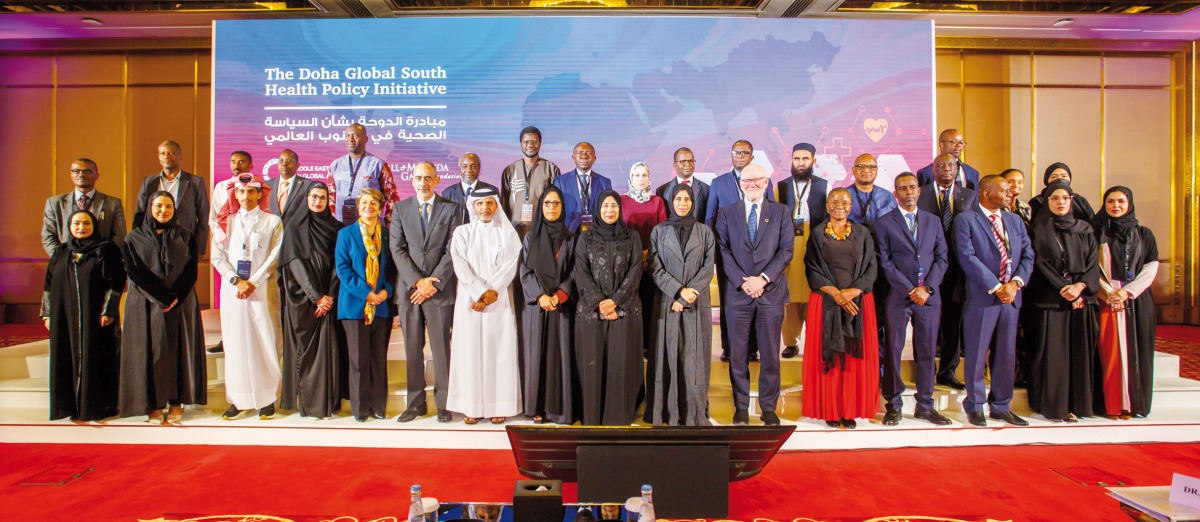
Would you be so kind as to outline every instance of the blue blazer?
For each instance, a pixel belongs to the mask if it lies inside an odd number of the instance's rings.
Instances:
[[[869,195],[860,191],[854,184],[848,187],[850,193],[852,206],[848,219],[865,225],[869,228],[873,228],[875,223],[878,219],[898,206],[893,193],[875,185]]]
[[[743,199],[738,180],[732,170],[715,178],[710,188],[704,215],[706,224],[714,228],[719,210],[739,202]],[[773,183],[769,180],[765,194],[766,200],[775,201]]]
[[[582,204],[577,168],[556,177],[553,182],[563,193],[564,199],[563,208],[568,229],[573,233],[578,232],[583,217]],[[589,207],[592,215],[598,214],[599,196],[602,192],[612,189],[611,180],[593,170],[589,178]]]
[[[941,293],[939,289],[948,266],[948,249],[939,216],[920,210],[916,210],[917,230],[917,243],[913,242],[902,209],[896,209],[882,216],[875,224],[875,238],[882,271],[893,291],[888,294],[889,300],[908,301],[907,293],[919,285],[919,273],[924,273],[924,285],[934,290],[926,304],[932,306],[941,305]]]
[[[964,274],[965,303],[981,306],[991,306],[1001,304],[998,298],[988,291],[1000,284],[998,275],[1001,268],[999,251],[988,219],[978,206],[955,217],[953,226],[954,244],[959,262]],[[1027,284],[1032,273],[1034,253],[1028,234],[1019,216],[1010,212],[1002,212],[1001,217],[1008,240],[1014,278],[1019,278]],[[1020,308],[1022,292],[1018,292],[1013,304]]]
[[[345,319],[360,320],[364,318],[364,309],[368,294],[384,287],[388,293],[388,299],[376,306],[375,317],[390,317],[394,315],[392,309],[395,293],[393,282],[396,278],[394,265],[390,255],[388,226],[381,221],[380,272],[374,289],[367,285],[365,278],[365,269],[366,249],[363,243],[363,236],[356,221],[340,230],[336,241],[335,260],[336,270],[341,284],[337,298],[337,319]]]
[[[460,224],[465,224],[469,222],[470,218],[470,213],[466,203],[466,198],[462,186],[461,181],[458,181],[446,188],[442,193],[442,197],[458,204],[459,206],[459,212]],[[477,179],[475,187],[475,190],[486,188],[491,188],[499,195],[500,189],[495,186]]]
[[[827,218],[826,202],[828,189],[827,181],[813,174],[809,185],[807,199],[809,211],[809,222],[812,226],[824,222]],[[790,177],[778,183],[778,201],[782,203],[792,212],[795,207],[795,201],[798,195],[794,193],[794,185]]]
[[[793,257],[795,239],[793,226],[787,206],[765,199],[758,217],[758,226],[755,242],[751,243],[745,215],[747,210],[743,200],[722,208],[716,223],[716,236],[726,280],[726,287],[721,289],[727,296],[731,305],[744,305],[756,301],[740,291],[743,278],[765,274],[770,281],[757,301],[770,306],[779,305],[779,314],[783,312],[783,306],[790,298],[786,270]]]
[[[962,168],[967,184],[967,188],[975,190],[979,183],[980,178],[980,174],[978,170],[960,161],[959,164]],[[924,185],[929,184],[934,182],[934,171],[933,173],[934,164],[932,163],[917,171],[918,185]]]

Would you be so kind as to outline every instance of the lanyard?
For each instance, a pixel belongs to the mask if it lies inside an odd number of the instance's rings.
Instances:
[[[796,200],[796,205],[794,209],[794,219],[799,218],[801,205],[806,204],[806,198],[808,190],[811,185],[811,181],[805,183],[803,192],[800,192],[799,187],[799,182],[793,177],[792,182],[794,187],[793,192],[799,194]]]
[[[357,173],[361,167],[363,162],[365,159],[365,155],[361,158],[356,166],[354,163],[352,155],[348,155],[348,162],[350,166],[351,180],[351,186],[352,188],[357,176]]]
[[[530,182],[531,172],[527,164],[523,160],[521,161],[524,173],[524,179],[525,183],[524,188],[524,199],[527,204],[530,200]],[[536,167],[536,161],[535,163],[535,169]]]

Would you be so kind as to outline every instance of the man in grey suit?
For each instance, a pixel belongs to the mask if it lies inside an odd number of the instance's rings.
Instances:
[[[163,167],[160,172],[147,176],[139,190],[133,226],[141,226],[150,203],[149,197],[160,189],[169,192],[175,197],[175,210],[176,222],[182,227],[190,232],[195,240],[198,256],[204,253],[209,243],[209,189],[201,177],[182,170],[181,166],[182,154],[180,145],[173,140],[166,140],[158,146],[159,163]]]
[[[679,184],[688,184],[692,186],[695,197],[693,201],[693,217],[698,221],[704,223],[707,217],[705,213],[710,189],[709,185],[693,177],[695,169],[695,160],[693,152],[688,147],[681,147],[675,151],[673,158],[673,167],[675,175],[671,180],[656,189],[656,194],[665,201],[675,186]]]
[[[94,186],[100,175],[96,162],[86,158],[80,158],[73,161],[70,168],[71,178],[75,188],[72,192],[56,195],[46,199],[42,232],[42,243],[47,254],[52,255],[56,247],[70,240],[69,217],[75,210],[88,210],[94,215],[97,221],[94,228],[94,236],[108,239],[121,246],[126,233],[126,224],[120,199],[98,192]]]
[[[409,422],[427,413],[424,352],[426,330],[435,368],[434,396],[438,421],[444,423],[452,421],[446,405],[449,376],[450,336],[456,290],[456,278],[449,249],[455,228],[461,223],[458,205],[434,193],[439,180],[435,166],[428,161],[417,164],[411,180],[417,194],[398,203],[392,216],[389,230],[390,248],[398,273],[396,296],[405,343],[407,374],[407,409],[398,417],[398,422]]]
[[[297,154],[289,148],[281,151],[277,166],[280,176],[266,181],[270,189],[269,208],[272,213],[280,217],[285,227],[285,235],[289,217],[301,210],[307,212],[307,194],[313,183],[311,180],[296,175],[300,165]]]

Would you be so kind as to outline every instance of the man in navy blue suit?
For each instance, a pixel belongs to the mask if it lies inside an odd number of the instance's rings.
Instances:
[[[955,162],[955,172],[954,183],[960,187],[975,190],[980,180],[980,175],[978,170],[962,161],[961,156],[966,146],[966,142],[961,133],[956,129],[946,129],[939,134],[939,154],[950,154]],[[936,176],[936,159],[935,162],[918,170],[917,175],[919,184],[923,186],[932,182]]]
[[[939,218],[935,215],[918,209],[917,202],[921,191],[915,175],[905,171],[894,180],[894,194],[899,207],[876,220],[875,235],[881,269],[891,289],[886,299],[887,340],[880,355],[883,366],[881,386],[886,405],[883,425],[896,426],[901,419],[902,396],[905,386],[900,374],[901,356],[905,341],[905,330],[911,320],[913,329],[913,353],[916,366],[916,406],[914,417],[939,425],[947,425],[952,422],[934,409],[932,398],[935,370],[936,344],[942,299],[941,284],[947,268],[948,249]]]
[[[489,188],[499,192],[499,188],[477,179],[481,170],[481,160],[475,153],[468,152],[459,157],[460,177],[461,181],[448,186],[442,193],[442,197],[458,204],[459,224],[467,224],[470,220],[470,213],[466,206],[467,198],[477,190]]]
[[[705,223],[715,229],[715,225],[720,209],[742,201],[744,194],[740,182],[743,170],[754,160],[753,144],[746,140],[739,140],[733,143],[731,151],[732,170],[713,179],[705,212]],[[722,352],[721,360],[728,362],[730,344],[728,333],[727,315],[725,311],[725,289],[724,271],[721,264],[723,259],[718,255],[717,262],[718,287],[722,289],[719,294],[720,306],[720,325]],[[766,191],[766,199],[774,201],[773,188],[768,177]],[[751,360],[757,361],[759,357],[756,343],[751,343]]]
[[[803,256],[810,228],[827,220],[826,201],[828,186],[826,180],[812,174],[815,161],[815,147],[808,143],[797,143],[792,150],[791,177],[778,183],[778,201],[786,205],[792,218],[795,242],[793,259],[788,268],[788,277],[791,302],[786,305],[782,331],[785,347],[781,355],[784,358],[792,358],[799,354],[799,342],[804,326],[809,291]]]
[[[946,275],[942,283],[944,303],[954,303],[942,308],[938,342],[940,359],[936,379],[937,384],[960,390],[966,389],[964,384],[957,379],[956,373],[962,354],[961,322],[964,291],[962,284],[963,275],[956,256],[951,254]],[[922,186],[917,205],[920,210],[931,213],[938,217],[948,241],[953,238],[953,217],[978,207],[978,200],[976,192],[955,183],[956,161],[951,154],[941,154],[934,161],[934,182]]]
[[[986,426],[982,403],[987,400],[990,417],[1018,426],[1028,426],[1028,422],[1012,413],[1009,407],[1013,395],[1015,343],[1022,289],[1031,276],[1034,255],[1031,243],[1019,215],[1004,211],[1010,198],[1008,181],[998,175],[990,175],[980,179],[979,206],[960,214],[954,220],[955,249],[965,277],[965,299],[963,316],[964,348],[966,358],[965,375],[967,394],[963,407],[972,425]],[[991,388],[985,400],[984,368],[987,362],[989,345],[995,351],[991,371]]]
[[[695,160],[693,152],[688,147],[681,147],[675,151],[673,158],[673,167],[675,175],[670,181],[659,186],[656,190],[656,194],[665,201],[675,186],[679,184],[687,184],[693,187],[694,194],[692,212],[695,219],[700,222],[707,222],[705,212],[710,190],[709,184],[693,177],[695,166]]]
[[[729,369],[735,407],[733,425],[747,425],[750,387],[749,354],[752,330],[756,333],[761,355],[758,384],[761,419],[765,425],[777,425],[781,423],[775,412],[779,391],[779,334],[782,322],[784,305],[789,301],[789,290],[785,272],[793,256],[793,230],[786,206],[769,200],[765,197],[769,180],[764,170],[759,165],[749,165],[742,171],[740,183],[745,198],[722,208],[716,223],[716,233],[725,279],[721,292],[725,297],[722,311],[727,317],[731,347]]]
[[[610,179],[591,170],[596,160],[596,151],[590,143],[582,142],[575,146],[572,157],[577,169],[558,175],[553,182],[563,193],[564,214],[567,226],[573,233],[579,231],[581,227],[589,229],[593,213],[598,210],[600,193],[612,188]]]

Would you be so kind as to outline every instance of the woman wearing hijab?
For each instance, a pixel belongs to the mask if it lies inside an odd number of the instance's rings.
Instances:
[[[392,306],[394,266],[390,256],[388,227],[382,225],[380,216],[385,202],[384,195],[376,189],[362,188],[357,197],[358,220],[338,231],[334,257],[337,277],[339,281],[336,315],[345,331],[349,364],[349,393],[353,415],[358,422],[365,422],[368,417],[386,419],[387,387],[387,352],[394,312]]]
[[[149,218],[125,238],[123,255],[128,276],[128,289],[122,335],[119,408],[121,416],[148,415],[150,423],[162,422],[162,408],[171,405],[165,421],[176,422],[182,419],[184,404],[207,404],[207,367],[201,318],[194,287],[198,274],[198,248],[190,232],[176,223],[175,198],[168,191],[159,191],[150,196]]]
[[[1145,417],[1150,413],[1153,385],[1153,366],[1156,320],[1151,287],[1159,267],[1156,239],[1151,230],[1138,224],[1132,192],[1127,187],[1115,186],[1104,193],[1104,208],[1092,222],[1099,244],[1099,355],[1102,371],[1102,409],[1109,418]]]
[[[651,355],[653,372],[648,375],[646,421],[658,425],[708,426],[708,386],[710,377],[712,338],[712,323],[709,284],[713,276],[715,260],[715,239],[711,229],[693,218],[693,187],[676,184],[669,193],[671,217],[653,229],[650,239],[649,268],[658,291],[653,311],[656,339]]]
[[[1076,422],[1079,417],[1092,416],[1094,398],[1092,388],[1095,372],[1096,337],[1097,333],[1095,305],[1099,281],[1096,240],[1089,223],[1076,217],[1072,211],[1073,195],[1067,182],[1054,181],[1040,193],[1047,203],[1044,213],[1036,214],[1031,224],[1035,266],[1023,305],[1031,308],[1026,336],[1029,349],[1028,396],[1031,409],[1054,422]]]
[[[826,207],[830,217],[823,223],[818,223],[809,237],[804,258],[807,278],[812,291],[807,310],[803,376],[804,386],[803,416],[824,420],[829,428],[856,429],[856,418],[872,418],[879,409],[879,377],[877,322],[872,289],[878,271],[873,237],[866,227],[848,219],[852,204],[849,190],[839,187],[828,193]]]
[[[574,265],[575,239],[566,226],[562,192],[556,187],[548,187],[543,194],[530,231],[524,240],[519,274],[525,303],[522,313],[522,342],[524,374],[523,404],[524,414],[538,423],[549,421],[560,424],[571,424],[575,421],[573,384],[572,330],[577,296],[571,275]]]
[[[1072,180],[1072,173],[1068,165],[1060,162],[1056,162],[1047,167],[1044,173],[1043,186],[1047,186],[1056,181],[1063,181],[1069,186]],[[1073,193],[1072,212],[1077,219],[1090,222],[1095,214],[1093,208],[1085,197],[1077,193]],[[1040,194],[1029,201],[1030,224],[1035,220],[1041,211],[1045,209],[1047,203],[1046,196]]]
[[[576,243],[574,279],[579,295],[576,312],[575,356],[584,425],[628,425],[633,422],[643,380],[642,309],[637,292],[642,273],[643,255],[640,237],[622,221],[622,199],[616,192],[609,190],[600,194],[599,219],[594,221],[594,228],[582,233]]]
[[[307,207],[293,214],[283,239],[279,263],[283,289],[282,318],[283,348],[281,408],[298,410],[302,417],[328,418],[340,410],[340,359],[344,338],[333,308],[340,284],[335,270],[334,259],[337,235],[342,225],[328,209],[328,188],[324,183],[315,182],[305,195]]]
[[[119,248],[114,243],[94,235],[97,219],[87,210],[78,210],[69,216],[68,223],[71,239],[55,249],[47,269],[42,302],[41,316],[50,335],[50,421],[67,417],[78,423],[100,420],[117,414],[119,355],[118,322],[120,300],[127,279]]]
[[[622,218],[627,226],[638,234],[643,248],[649,248],[651,231],[658,225],[667,219],[667,206],[661,197],[654,195],[651,185],[651,177],[649,167],[643,162],[637,162],[631,166],[628,181],[628,192],[621,196]],[[648,266],[648,251],[643,250],[642,279],[639,283],[638,294],[644,312],[643,321],[643,347],[647,350],[646,357],[650,359],[648,351],[654,342],[654,329],[651,314],[658,290],[655,284]]]

